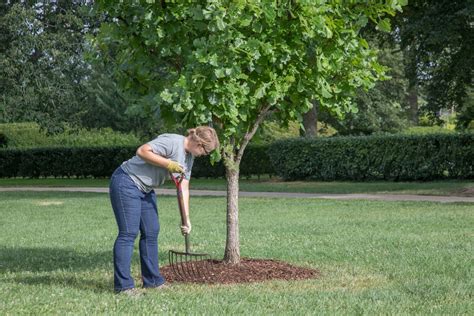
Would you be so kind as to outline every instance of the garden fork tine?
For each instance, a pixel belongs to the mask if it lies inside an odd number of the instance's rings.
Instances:
[[[190,248],[189,234],[185,234],[185,252],[181,252],[172,250],[169,251],[169,262],[173,271],[179,278],[183,280],[187,278],[195,279],[198,278],[207,278],[209,275],[209,267],[210,255],[202,253],[191,253]],[[183,203],[181,183],[185,177],[181,174],[176,177],[170,173],[171,178],[174,182],[177,189],[178,204],[180,212],[182,225],[186,224],[185,212]],[[202,262],[203,264],[203,270],[195,263]]]

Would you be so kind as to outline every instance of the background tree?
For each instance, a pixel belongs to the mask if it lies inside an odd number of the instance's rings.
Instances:
[[[98,53],[90,46],[87,36],[95,33],[103,17],[95,14],[92,1],[12,1],[0,3],[0,122],[4,123],[34,121],[51,133],[60,132],[65,128],[64,123],[76,127],[97,128],[110,127],[116,130],[127,132],[133,131],[141,135],[155,134],[157,124],[151,125],[144,117],[143,111],[133,111],[134,96],[123,92],[112,79],[113,68],[97,57]]]
[[[108,58],[104,58],[94,47],[89,47],[86,52],[86,60],[91,64],[91,71],[87,79],[83,83],[85,94],[85,107],[80,116],[80,126],[87,128],[100,128],[109,127],[116,131],[127,132],[132,132],[142,139],[148,139],[155,136],[166,127],[149,105],[149,100],[137,98],[133,91],[125,91],[117,83],[114,79],[114,74],[115,70]],[[167,126],[165,130],[170,131],[177,126]]]
[[[348,113],[343,120],[323,110],[320,116],[320,120],[329,124],[337,130],[339,135],[368,135],[381,132],[394,133],[399,132],[404,128],[408,126],[408,119],[411,115],[409,104],[407,99],[409,90],[409,81],[405,78],[403,53],[396,44],[388,41],[378,39],[370,33],[364,32],[365,35],[371,37],[370,44],[379,49],[378,58],[380,63],[388,67],[387,74],[390,78],[379,82],[367,92],[360,88],[353,100],[357,107],[358,111],[354,113]]]
[[[459,111],[457,118],[458,127],[461,129],[474,129],[474,87],[469,87],[467,90],[466,98],[461,109]]]
[[[406,69],[406,75],[410,82],[410,96],[412,105],[416,104],[417,94],[420,89],[425,90],[427,103],[423,111],[435,119],[439,117],[440,109],[452,109],[466,113],[463,108],[468,100],[467,90],[473,85],[472,78],[474,66],[474,34],[472,25],[474,18],[474,2],[469,0],[450,1],[446,0],[435,1],[421,0],[413,0],[396,19],[396,32],[395,36],[399,38],[405,55]],[[467,124],[463,120],[471,121],[473,117],[463,117],[459,122],[460,126]]]
[[[103,25],[97,43],[105,52],[113,46],[118,68],[122,71],[119,78],[122,84],[147,98],[152,99],[163,117],[176,112],[183,113],[183,121],[187,126],[212,123],[220,132],[222,143],[221,153],[226,170],[227,187],[227,238],[224,260],[229,263],[239,263],[240,257],[238,218],[238,190],[239,166],[245,149],[261,123],[270,112],[283,123],[299,118],[310,109],[314,99],[325,109],[340,116],[356,109],[350,99],[358,87],[372,87],[385,69],[376,62],[376,54],[358,32],[371,18],[382,28],[389,28],[388,20],[380,17],[401,9],[400,2],[394,0],[385,5],[375,1],[356,1],[349,5],[323,1],[282,1],[274,2],[213,0],[200,3],[173,3],[161,2],[161,4],[128,3],[112,4],[107,1],[99,1],[99,8],[113,20]]]
[[[70,1],[43,2],[34,1],[13,1],[1,4],[0,17],[1,41],[0,56],[0,93],[2,97],[0,114],[2,122],[29,121],[36,121],[47,127],[52,131],[60,126],[63,121],[76,122],[83,106],[84,96],[82,82],[86,77],[88,72],[87,67],[82,58],[84,39],[83,35],[85,22],[80,16],[85,16],[81,10],[86,7]]]

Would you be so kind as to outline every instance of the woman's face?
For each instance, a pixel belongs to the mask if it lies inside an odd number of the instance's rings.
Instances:
[[[201,144],[191,141],[188,144],[188,150],[193,156],[197,157],[207,155],[209,154]]]

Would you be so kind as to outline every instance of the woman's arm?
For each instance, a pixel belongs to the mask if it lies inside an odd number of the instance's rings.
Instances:
[[[144,144],[138,148],[136,153],[137,155],[138,156],[144,160],[149,163],[160,167],[167,168],[167,167],[171,161],[171,160],[154,153],[150,145],[146,144]]]
[[[189,233],[191,230],[191,223],[189,213],[189,183],[190,181],[184,178],[181,184],[183,201],[184,208],[185,214],[185,222],[188,224],[184,225],[187,227],[186,231],[183,230],[183,227],[182,229],[183,233]]]
[[[138,148],[136,154],[145,161],[151,164],[168,169],[171,173],[184,173],[184,168],[180,164],[176,162],[159,155],[154,152],[149,144],[144,144]]]

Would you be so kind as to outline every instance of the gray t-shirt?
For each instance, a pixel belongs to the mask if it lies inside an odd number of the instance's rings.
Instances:
[[[121,167],[132,179],[137,184],[138,188],[145,192],[150,192],[153,188],[163,184],[169,173],[167,169],[154,165],[148,163],[138,156],[136,154],[134,157],[122,163]],[[193,155],[185,152],[184,143],[185,137],[177,134],[162,134],[153,140],[147,143],[151,147],[153,152],[161,156],[177,162],[185,168],[185,178],[189,180],[191,176],[191,171],[194,159]]]

